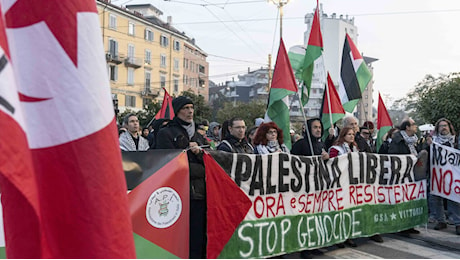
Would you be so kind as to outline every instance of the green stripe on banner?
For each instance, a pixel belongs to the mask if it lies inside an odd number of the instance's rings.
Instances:
[[[6,251],[5,247],[0,247],[0,259],[4,259],[8,258],[6,256]]]
[[[138,259],[178,259],[180,258],[176,256],[149,241],[138,235],[134,233],[133,232],[136,250],[136,255]]]
[[[307,249],[327,247],[344,241],[348,238],[368,237],[376,234],[398,232],[427,222],[428,211],[426,198],[413,201],[391,205],[385,204],[379,204],[373,205],[367,204],[343,210],[323,213],[295,215],[279,217],[261,220],[243,221],[239,226],[218,258],[258,258],[268,256],[275,256]]]

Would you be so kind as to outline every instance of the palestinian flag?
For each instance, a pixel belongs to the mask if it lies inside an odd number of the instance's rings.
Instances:
[[[362,95],[361,95],[372,78],[372,75],[363,59],[363,58],[348,34],[346,34],[343,48],[341,69],[339,83],[339,95],[345,111],[352,113],[353,111]]]
[[[324,130],[323,139],[328,135],[328,129],[337,121],[345,116],[345,112],[340,101],[340,99],[333,82],[328,72],[328,83],[323,96],[323,102],[321,110],[322,111],[321,120],[323,124]]]
[[[379,94],[378,110],[377,123],[377,129],[378,131],[377,136],[377,140],[376,147],[378,152],[380,148],[380,147],[383,143],[383,138],[386,133],[392,128],[393,124],[390,117],[388,112],[382,99],[380,93]]]
[[[165,92],[164,97],[161,108],[160,109],[157,113],[154,118],[157,119],[167,118],[171,120],[173,119],[175,115],[174,112],[172,105],[172,98],[166,90],[167,89],[163,88]]]
[[[137,258],[189,258],[189,167],[186,153],[179,150],[150,150],[146,152],[122,152],[123,164],[129,192],[128,197],[129,205],[132,221]]]
[[[288,58],[283,40],[280,40],[280,45],[273,75],[273,79],[271,85],[267,110],[265,116],[265,122],[273,121],[283,130],[284,144],[291,150],[290,126],[289,103],[289,99],[288,95],[295,94],[298,90],[292,68]]]
[[[320,26],[319,14],[318,1],[317,2],[317,8],[316,8],[312,24],[307,48],[306,49],[304,58],[300,68],[296,68],[296,75],[300,75],[301,80],[303,81],[301,93],[301,101],[302,107],[306,105],[308,101],[310,93],[311,88],[313,83],[313,77],[317,75],[320,82],[324,82],[325,76],[325,70],[322,52],[323,50],[323,43],[321,31]]]

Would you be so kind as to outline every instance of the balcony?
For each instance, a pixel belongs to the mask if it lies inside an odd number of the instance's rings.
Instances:
[[[126,67],[131,67],[136,69],[141,67],[143,64],[143,60],[139,58],[131,57],[127,57],[124,61]]]
[[[149,87],[145,87],[141,92],[141,96],[149,96],[155,98],[159,96],[159,92],[161,92],[157,89],[152,89]]]
[[[123,58],[118,55],[118,54],[110,52],[107,52],[106,55],[106,61],[112,63],[117,64],[117,65],[122,63],[123,62]]]

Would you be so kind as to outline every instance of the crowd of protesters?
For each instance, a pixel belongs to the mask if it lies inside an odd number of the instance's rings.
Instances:
[[[194,106],[191,99],[181,96],[174,99],[172,103],[175,116],[172,120],[166,119],[155,120],[148,128],[141,128],[138,119],[135,114],[129,114],[124,117],[123,124],[119,131],[120,148],[124,151],[145,151],[149,149],[186,149],[189,161],[191,198],[190,203],[190,258],[206,258],[206,196],[205,173],[202,154],[202,149],[209,149],[235,153],[267,154],[280,152],[306,156],[320,156],[324,160],[352,152],[361,152],[385,154],[412,154],[416,156],[423,150],[429,151],[429,146],[433,142],[459,149],[459,141],[452,124],[448,119],[444,118],[439,119],[432,134],[428,134],[419,139],[416,134],[417,126],[411,118],[404,120],[400,126],[390,129],[384,137],[384,141],[378,151],[374,137],[374,124],[367,120],[362,126],[358,126],[358,120],[352,116],[345,116],[342,121],[342,130],[335,123],[333,128],[328,129],[328,134],[323,141],[324,130],[320,118],[314,118],[307,121],[307,126],[302,128],[302,137],[296,136],[295,131],[291,130],[292,150],[288,149],[283,140],[283,130],[273,122],[266,122],[261,118],[256,119],[253,127],[247,129],[245,121],[241,118],[235,117],[221,123],[206,120],[199,122],[194,122]],[[435,195],[428,194],[429,222],[436,222],[434,229],[438,230],[446,228],[449,221],[456,226],[456,234],[460,236],[460,204]],[[322,255],[322,250],[303,250],[300,257],[309,258],[313,255]],[[350,239],[337,246],[342,248],[346,245],[353,247],[358,245]],[[412,228],[401,232],[407,234],[419,234],[418,230]],[[382,244],[383,238],[379,235],[375,235],[369,238]]]

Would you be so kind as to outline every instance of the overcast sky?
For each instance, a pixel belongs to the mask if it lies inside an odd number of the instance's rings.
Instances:
[[[401,98],[429,73],[437,77],[440,73],[460,72],[460,0],[322,0],[323,11],[329,15],[335,13],[355,17],[355,24],[358,28],[358,50],[367,56],[379,58],[374,64],[374,97],[379,91],[385,95],[389,95],[394,98]],[[165,22],[167,16],[172,16],[173,26],[196,39],[196,44],[207,53],[210,66],[209,77],[216,83],[221,83],[245,73],[249,67],[253,70],[267,66],[268,54],[272,54],[274,64],[279,44],[279,18],[277,6],[264,0],[141,0],[112,0],[113,4],[122,5],[150,3],[164,12],[162,18]],[[305,13],[311,13],[316,5],[316,0],[291,0],[284,8],[283,27],[283,38],[287,49],[295,45],[303,44],[303,35],[306,29],[304,19]]]

